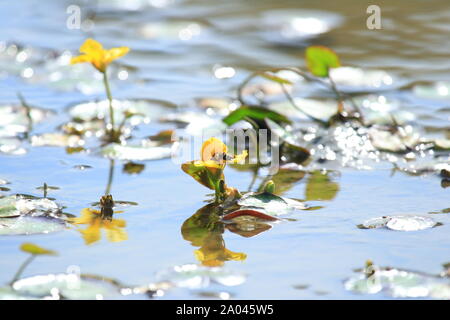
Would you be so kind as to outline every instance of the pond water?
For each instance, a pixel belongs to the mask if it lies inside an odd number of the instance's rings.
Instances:
[[[194,128],[204,121],[201,115],[213,118],[222,114],[214,108],[197,108],[199,99],[209,98],[228,99],[236,96],[236,88],[250,72],[265,67],[304,66],[304,48],[312,44],[326,45],[338,53],[343,65],[365,69],[363,76],[369,78],[368,70],[382,70],[389,79],[381,85],[348,83],[360,93],[371,93],[360,99],[373,99],[405,116],[413,126],[431,137],[450,140],[450,61],[449,57],[450,3],[446,0],[418,1],[378,1],[382,14],[383,30],[367,30],[366,1],[291,1],[287,0],[211,1],[151,0],[117,1],[22,1],[0,3],[0,105],[19,105],[18,92],[32,105],[56,112],[33,127],[32,136],[60,131],[59,127],[70,119],[68,108],[76,104],[105,98],[101,82],[90,65],[66,67],[68,52],[75,54],[85,39],[92,36],[107,47],[128,46],[132,50],[112,67],[112,91],[115,99],[152,99],[156,109],[149,111],[149,123],[138,126],[136,136],[154,135],[163,130],[183,129],[186,124],[159,120],[165,116],[180,117],[190,110]],[[200,299],[224,297],[243,299],[388,299],[393,296],[382,292],[371,294],[354,294],[343,283],[370,258],[378,265],[438,274],[450,259],[450,230],[448,181],[432,170],[411,174],[396,169],[388,158],[341,161],[314,162],[303,166],[305,173],[283,189],[283,197],[301,199],[317,210],[296,210],[289,218],[254,236],[243,236],[226,228],[210,230],[207,239],[196,243],[194,235],[181,229],[185,221],[203,207],[211,192],[183,172],[179,165],[168,159],[135,162],[146,166],[139,174],[131,174],[124,169],[125,161],[111,161],[92,152],[68,153],[65,147],[37,146],[22,140],[16,154],[0,153],[0,178],[9,181],[1,195],[24,194],[42,196],[42,190],[35,189],[45,183],[60,189],[47,191],[67,213],[80,217],[83,209],[98,201],[108,187],[115,200],[130,201],[138,204],[118,206],[121,212],[113,217],[127,221],[122,241],[111,242],[105,237],[88,245],[76,227],[49,234],[0,236],[1,285],[8,283],[27,255],[18,249],[24,241],[57,251],[60,255],[39,257],[25,269],[23,276],[66,272],[69,266],[76,266],[84,273],[102,275],[130,285],[145,285],[173,278],[160,274],[169,267],[199,263],[198,247],[218,247],[223,252],[232,251],[236,261],[222,261],[224,268],[244,277],[238,286],[224,286],[216,283],[197,289],[175,287],[156,299]],[[361,229],[356,226],[374,217],[416,214],[430,218],[442,226],[404,233],[385,228]],[[256,191],[268,172],[260,170],[254,184],[252,171],[230,166],[226,169],[227,184],[243,191]],[[414,168],[450,164],[447,151],[435,155],[425,152],[412,162],[399,162],[404,167],[420,163]],[[72,4],[80,5],[84,28],[71,30],[66,27],[67,7]],[[293,92],[296,97],[330,97],[329,93],[307,87]],[[326,181],[313,178],[329,169]],[[145,295],[127,295],[118,298],[142,299]],[[297,17],[316,17],[307,22]]]

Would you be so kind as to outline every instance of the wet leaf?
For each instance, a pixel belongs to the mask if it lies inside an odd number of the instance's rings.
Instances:
[[[57,255],[57,253],[55,251],[46,249],[32,243],[25,243],[21,245],[20,249],[21,251],[29,253],[33,255]]]
[[[151,120],[156,119],[160,116],[164,115],[169,109],[166,107],[172,106],[163,101],[149,100],[113,100],[114,114],[115,123],[121,123],[127,115],[129,116],[128,120],[131,125],[137,125],[141,123],[147,123]],[[109,100],[103,100],[98,102],[88,102],[75,105],[69,109],[69,113],[72,118],[80,121],[89,122],[96,119],[103,119],[109,117]]]
[[[219,180],[224,180],[223,169],[218,166],[210,161],[205,162],[203,161],[191,161],[189,162],[183,163],[181,167],[183,171],[192,177],[198,182],[208,188],[214,190]]]
[[[24,217],[12,218],[0,218],[0,235],[21,235],[42,234],[46,234],[61,231],[65,229],[66,227],[65,223],[60,219],[53,218],[47,217],[32,217],[22,216]]]
[[[235,286],[240,285],[246,281],[246,277],[245,274],[227,269],[223,267],[208,267],[191,264],[186,264],[177,266],[158,272],[156,278],[161,281],[169,281],[173,283],[178,287],[182,288],[195,289],[205,288],[214,283],[226,286]]]
[[[307,183],[305,193],[306,200],[309,201],[313,200],[328,201],[333,200],[336,196],[336,195],[339,190],[339,185],[331,180],[327,173],[322,172],[317,170],[312,172],[307,179]]]
[[[380,228],[385,227],[392,230],[401,231],[415,231],[422,230],[434,227],[440,225],[430,218],[426,217],[416,216],[385,216],[383,217],[371,219],[358,226],[358,227],[363,229]]]
[[[31,142],[32,146],[47,146],[66,147],[70,147],[74,148],[84,144],[84,142],[79,136],[75,135],[69,135],[57,133],[45,133],[45,134],[33,136],[31,138]]]
[[[111,285],[104,282],[84,279],[74,273],[69,274],[56,274],[40,275],[21,279],[13,283],[13,288],[18,294],[30,297],[40,298],[51,297],[55,299],[86,300],[91,300],[118,297],[119,295],[118,291],[113,287]]]
[[[61,207],[55,202],[47,198],[31,198],[24,195],[15,195],[11,196],[0,198],[0,217],[16,216],[25,215],[41,216],[50,215],[57,216],[61,209]]]
[[[369,276],[365,270],[345,281],[344,285],[347,290],[362,294],[369,294],[384,293],[392,297],[399,298],[423,298],[427,297],[435,299],[450,299],[450,284],[447,279],[427,274],[393,268],[383,268],[375,266],[371,266],[371,271]]]
[[[272,120],[277,123],[290,123],[290,121],[284,116],[276,112],[262,107],[248,106],[242,106],[237,109],[224,118],[222,121],[229,126],[230,126],[248,117],[252,119],[263,120],[267,118]]]
[[[136,161],[157,160],[167,158],[171,156],[171,147],[148,147],[140,145],[122,145],[114,143],[111,143],[102,148],[100,154],[108,158],[113,159]]]
[[[242,209],[247,209],[261,211],[266,214],[274,217],[287,214],[291,212],[295,209],[303,209],[307,207],[304,204],[298,201],[290,199],[284,198],[266,192],[253,194],[254,193],[249,193],[243,196],[238,202]]]
[[[329,68],[335,68],[340,67],[339,59],[335,52],[328,48],[323,46],[311,46],[306,49],[306,63],[308,68],[310,72],[316,76],[321,77],[327,77],[329,74]]]

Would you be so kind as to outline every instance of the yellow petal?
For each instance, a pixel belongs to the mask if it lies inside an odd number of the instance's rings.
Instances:
[[[84,53],[88,55],[97,54],[103,51],[103,46],[98,42],[90,38],[83,43],[79,50],[82,53]]]
[[[90,56],[86,55],[81,55],[79,56],[73,57],[70,62],[70,64],[74,64],[87,62],[91,62],[92,60],[92,58]]]
[[[237,163],[242,164],[244,163],[246,158],[248,155],[248,154],[247,150],[244,150],[241,154],[237,155],[231,160],[230,160],[226,162],[233,163]]]
[[[214,156],[217,153],[221,153],[225,154],[227,151],[227,147],[223,142],[216,138],[212,137],[204,142],[202,146],[201,153],[201,160],[206,161],[211,160]]]
[[[234,252],[230,250],[226,249],[224,251],[225,256],[227,260],[238,261],[242,261],[246,259],[247,257],[248,256],[244,253]]]
[[[107,65],[116,59],[123,56],[128,53],[130,49],[127,47],[120,47],[118,48],[114,48],[110,49],[105,52],[104,63]]]

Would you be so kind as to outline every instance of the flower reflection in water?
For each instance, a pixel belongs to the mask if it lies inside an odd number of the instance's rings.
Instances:
[[[104,229],[106,233],[106,238],[112,242],[120,242],[128,239],[128,235],[124,228],[126,227],[126,221],[122,219],[114,219],[113,214],[121,213],[117,211],[113,212],[114,202],[111,195],[101,197],[100,202],[101,210],[97,210],[89,208],[82,209],[80,217],[70,219],[70,222],[75,225],[86,225],[86,229],[78,229],[87,245],[93,244],[101,239],[101,230]]]
[[[181,232],[184,239],[190,242],[194,246],[200,248],[194,251],[194,254],[197,260],[204,266],[216,267],[217,266],[223,266],[225,261],[242,261],[246,259],[247,255],[244,253],[232,251],[226,248],[222,235],[225,230],[225,226],[220,220],[218,213],[219,207],[214,204],[210,204],[201,208],[193,215],[184,222],[181,228]]]

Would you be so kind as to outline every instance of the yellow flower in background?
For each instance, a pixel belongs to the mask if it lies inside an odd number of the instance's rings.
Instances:
[[[74,64],[88,62],[92,64],[97,70],[103,73],[105,72],[107,66],[114,60],[118,58],[123,56],[128,53],[130,49],[127,47],[121,47],[109,49],[104,49],[102,45],[98,42],[94,40],[89,38],[82,45],[79,50],[83,54],[76,57],[71,58],[71,64]]]
[[[75,225],[87,225],[87,229],[80,229],[79,232],[81,233],[84,240],[87,245],[97,242],[101,239],[101,230],[105,229],[107,239],[111,242],[120,242],[128,239],[127,233],[124,229],[126,226],[126,221],[122,219],[114,219],[110,216],[105,217],[101,211],[88,208],[84,208],[81,212],[81,216],[79,217],[70,219],[69,222]]]

